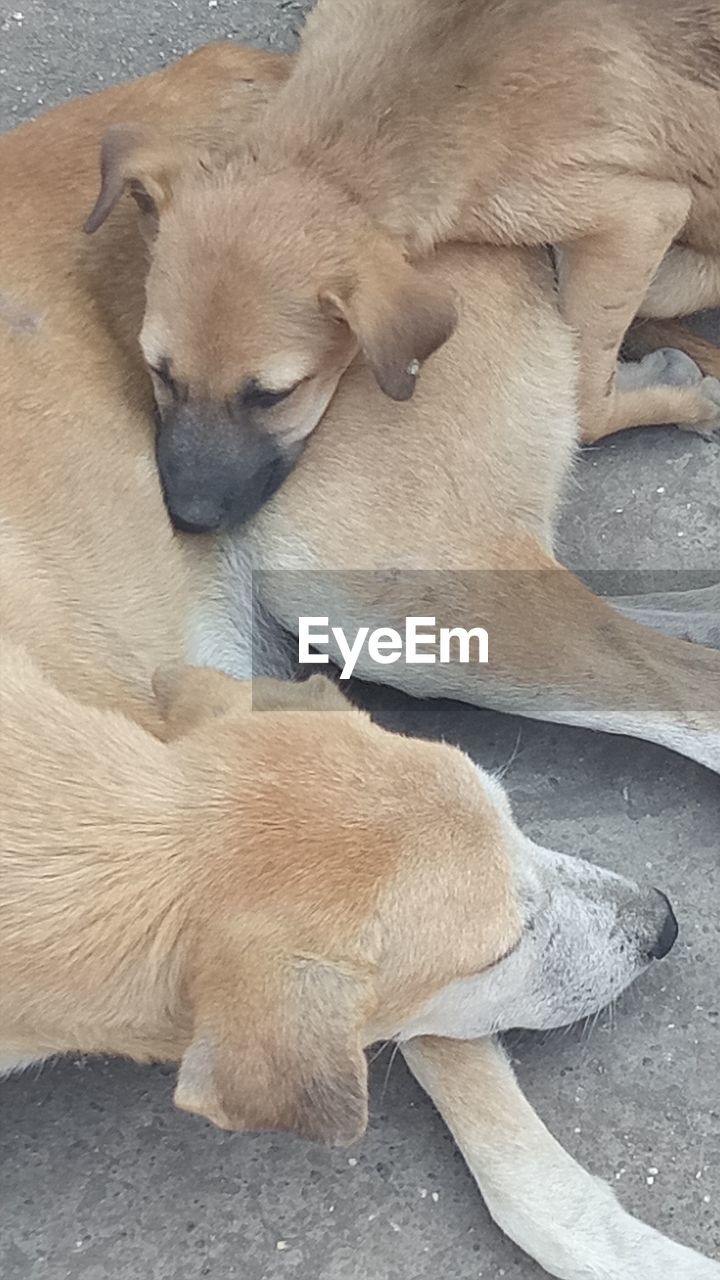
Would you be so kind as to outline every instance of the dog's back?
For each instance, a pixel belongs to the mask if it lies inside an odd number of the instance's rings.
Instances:
[[[629,22],[641,33],[658,65],[681,75],[689,81],[715,89],[720,88],[720,10],[714,0],[641,0],[611,0],[618,19],[623,22]]]
[[[473,240],[481,218],[483,239],[507,243],[507,230],[498,236],[497,219],[533,224],[529,182],[538,185],[533,197],[553,183],[571,182],[572,174],[596,165],[666,177],[674,166],[677,180],[685,180],[698,151],[714,156],[720,121],[720,11],[706,0],[542,0],[449,0],[439,5],[436,0],[321,0],[310,16],[296,72],[262,119],[261,127],[276,147],[286,137],[288,151],[312,154],[328,172],[338,171],[360,193],[365,207],[387,228],[412,237],[425,212],[432,210],[438,240],[452,227],[461,239],[460,210],[472,209]],[[481,197],[493,207],[487,220],[477,208]]]

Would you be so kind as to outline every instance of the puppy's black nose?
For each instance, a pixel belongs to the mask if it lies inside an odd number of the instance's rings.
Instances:
[[[651,959],[663,959],[668,955],[677,940],[679,929],[677,920],[669,900],[665,894],[660,891],[656,890],[665,905],[665,916],[656,939],[650,948],[648,954]]]
[[[214,532],[220,528],[220,518],[213,520],[209,523],[187,519],[179,515],[170,508],[169,513],[173,525],[176,530],[186,533],[193,534],[200,534]]]
[[[206,441],[206,453],[184,450],[168,430],[160,430],[157,441],[157,462],[166,505],[174,528],[188,534],[212,533],[239,526],[254,516],[279,488],[291,470],[299,454],[299,449],[281,449],[272,439],[263,437],[258,441],[247,432],[245,438],[238,442],[237,456],[230,458],[213,451],[213,439]]]

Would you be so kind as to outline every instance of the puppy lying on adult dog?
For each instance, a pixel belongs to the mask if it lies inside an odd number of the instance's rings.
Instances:
[[[97,230],[127,185],[141,204],[148,231],[157,231],[142,339],[164,422],[157,453],[170,509],[179,528],[209,530],[243,518],[279,484],[360,347],[382,390],[398,401],[411,397],[422,362],[447,340],[456,325],[455,291],[413,265],[445,241],[516,245],[559,244],[559,292],[562,314],[579,335],[581,421],[585,441],[634,425],[675,422],[707,431],[720,421],[720,385],[714,380],[659,389],[615,380],[617,353],[634,316],[677,316],[720,301],[718,138],[720,131],[720,9],[707,0],[478,0],[319,0],[310,16],[294,72],[252,130],[227,139],[199,163],[190,156],[183,184],[174,184],[180,154],[141,129],[113,129],[105,142],[103,188],[86,226]],[[227,436],[243,441],[239,461],[229,468]]]
[[[404,1055],[450,1125],[495,1218],[550,1274],[570,1280],[645,1280],[649,1268],[689,1280],[718,1280],[720,1268],[625,1215],[611,1194],[558,1147],[524,1099],[500,1050],[491,1040],[457,1041],[449,1033],[491,1030],[467,1019],[471,1008],[493,1009],[492,968],[473,986],[484,943],[469,907],[491,884],[500,901],[477,907],[497,932],[485,959],[509,974],[526,952],[521,882],[543,864],[555,877],[571,872],[554,854],[512,861],[524,847],[496,786],[455,753],[388,738],[352,712],[281,711],[201,717],[247,696],[224,682],[210,695],[207,675],[161,676],[154,694],[151,675],[162,662],[184,660],[233,672],[250,666],[249,574],[256,569],[369,568],[342,581],[347,611],[428,604],[455,623],[484,612],[507,631],[503,657],[488,675],[452,668],[386,673],[412,689],[650,737],[720,768],[720,656],[640,626],[591,594],[551,556],[552,528],[577,434],[573,337],[558,316],[550,267],[542,253],[453,249],[427,271],[463,299],[463,320],[409,404],[390,406],[361,360],[349,371],[305,457],[270,505],[238,537],[224,541],[173,537],[158,484],[153,447],[153,394],[139,349],[148,250],[130,202],[120,202],[100,234],[88,242],[79,229],[94,190],[97,149],[106,126],[125,120],[159,129],[169,115],[195,146],[249,124],[287,73],[287,61],[223,44],[139,83],[68,104],[0,141],[4,179],[0,194],[0,391],[0,555],[2,743],[15,817],[3,829],[23,924],[3,940],[3,975],[33,945],[33,966],[17,962],[20,999],[9,1010],[16,1030],[6,1065],[80,1043],[40,999],[44,982],[56,1009],[82,998],[85,1045],[182,1057],[178,1099],[219,1119],[279,1120],[345,1136],[362,1121],[359,1046],[368,1034],[401,1033]],[[251,907],[268,907],[282,934],[265,933],[268,911],[239,911],[238,934],[230,937],[202,912],[238,900],[236,829],[244,780],[254,793],[244,821],[291,822],[293,843],[300,829],[291,798],[332,838],[292,854],[310,877],[251,878]],[[286,1053],[283,1085],[269,1101],[257,1071],[241,1099],[218,1057],[239,1033],[237,992],[215,976],[256,928],[242,998],[261,973],[272,980],[271,1018],[248,1012],[241,1031],[271,1038],[239,1045],[239,1054]],[[283,977],[335,1019],[332,1045],[321,1027],[318,1050],[335,1057],[353,1044],[347,1103],[320,1090],[295,1097],[298,1040],[277,1041],[288,996]],[[133,932],[121,973],[110,933],[99,954],[109,986],[90,980],[70,921],[93,930],[116,885],[134,906],[120,933],[169,894],[168,913],[154,919],[156,947]],[[376,886],[397,954],[368,977],[392,989],[395,962],[405,974],[372,1023],[354,985],[365,907]],[[423,925],[479,949],[451,973],[433,969],[404,885],[429,903]],[[414,822],[406,790],[383,812],[376,800],[394,787],[403,760],[403,775],[417,771],[429,832],[418,859],[401,856]],[[48,858],[61,874],[89,875],[87,900],[66,902],[33,883],[32,898],[15,876]],[[261,581],[269,666],[276,660],[270,626],[292,624],[294,575],[270,573]],[[373,832],[393,813],[396,834],[388,880],[361,832],[340,866],[332,847],[353,818]],[[96,825],[116,878],[99,886],[92,878],[96,849],[61,838],[69,801]],[[653,894],[634,898],[648,915],[625,959],[667,945],[664,907]],[[446,874],[432,840],[443,792],[442,832],[458,836],[446,873],[464,900],[440,913],[436,893]],[[558,900],[576,900],[582,883],[633,897],[639,890],[579,866]],[[39,942],[67,929],[70,970],[38,965]],[[284,785],[270,790],[261,767],[248,779],[241,759],[267,753],[272,742]],[[178,884],[166,861],[177,837],[200,882]],[[315,796],[291,774],[317,750],[321,785]],[[109,803],[129,819],[120,854],[102,818]],[[221,802],[194,812],[193,829],[183,834],[183,807],[210,794]],[[176,993],[188,979],[178,1002],[162,1002],[159,1023],[144,999]],[[392,567],[441,571],[431,579],[417,575],[384,576]],[[466,805],[482,810],[482,853]],[[357,780],[374,779],[371,758],[383,776],[364,799]],[[122,861],[131,836],[138,881]],[[182,213],[180,173],[168,203]],[[68,786],[67,758],[76,760],[77,786]],[[602,956],[579,976],[602,976]],[[164,950],[180,920],[180,946]],[[282,840],[272,856],[289,866]]]

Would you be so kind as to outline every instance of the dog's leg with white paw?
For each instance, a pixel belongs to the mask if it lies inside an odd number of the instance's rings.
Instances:
[[[577,334],[580,360],[578,392],[583,441],[591,441],[631,425],[640,425],[648,420],[635,392],[630,403],[615,379],[617,359],[625,336],[666,253],[686,221],[691,202],[690,192],[674,183],[649,181],[625,175],[605,180],[601,191],[597,191],[596,231],[564,242],[556,254],[558,291],[561,313]]]
[[[488,635],[488,662],[435,660],[378,665],[361,646],[353,673],[363,679],[391,684],[416,697],[451,698],[533,718],[582,726],[657,742],[720,773],[720,654],[713,649],[670,638],[625,616],[554,561],[541,547],[526,540],[514,547],[508,539],[504,550],[507,564],[525,564],[527,568],[417,574],[411,573],[268,575],[264,587],[273,593],[263,603],[291,634],[297,634],[300,616],[327,614],[346,635],[357,636],[362,628],[392,628],[401,634],[408,618],[431,616],[435,628],[485,629]],[[328,632],[329,656],[342,667],[344,660],[336,642]]]
[[[664,745],[720,773],[720,653],[665,636],[626,617],[554,561],[542,548],[527,541],[513,546],[508,539],[504,549],[508,564],[525,564],[527,568],[426,574],[310,575],[296,581],[293,575],[271,575],[267,584],[275,589],[269,608],[291,632],[297,633],[299,615],[327,613],[349,635],[357,635],[361,627],[391,627],[402,633],[407,618],[432,615],[435,628],[485,628],[488,634],[488,662],[436,661],[378,666],[364,649],[360,651],[354,673],[362,678],[391,684],[414,696],[453,698],[510,713],[637,737]],[[330,656],[342,665],[340,651],[330,638]]]
[[[428,1038],[409,1041],[402,1050],[411,1071],[429,1095],[454,1136],[494,1220],[509,1237],[557,1280],[651,1280],[720,1280],[720,1264],[674,1242],[624,1211],[608,1186],[581,1168],[550,1134],[521,1091],[511,1067],[499,1046],[490,1040],[470,1042]]]
[[[720,428],[720,379],[704,376],[695,362],[681,350],[664,348],[646,355],[641,361],[618,364],[615,381],[617,392],[610,415],[605,422],[599,420],[596,429],[591,425],[583,430],[582,443],[593,443],[609,435],[638,426],[673,425],[711,439]]]

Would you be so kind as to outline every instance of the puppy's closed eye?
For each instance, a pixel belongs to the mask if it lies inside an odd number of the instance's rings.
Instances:
[[[297,381],[290,386],[280,389],[271,389],[253,381],[245,387],[243,391],[239,393],[238,400],[244,408],[254,408],[267,409],[271,408],[287,399],[308,379],[305,377]]]

